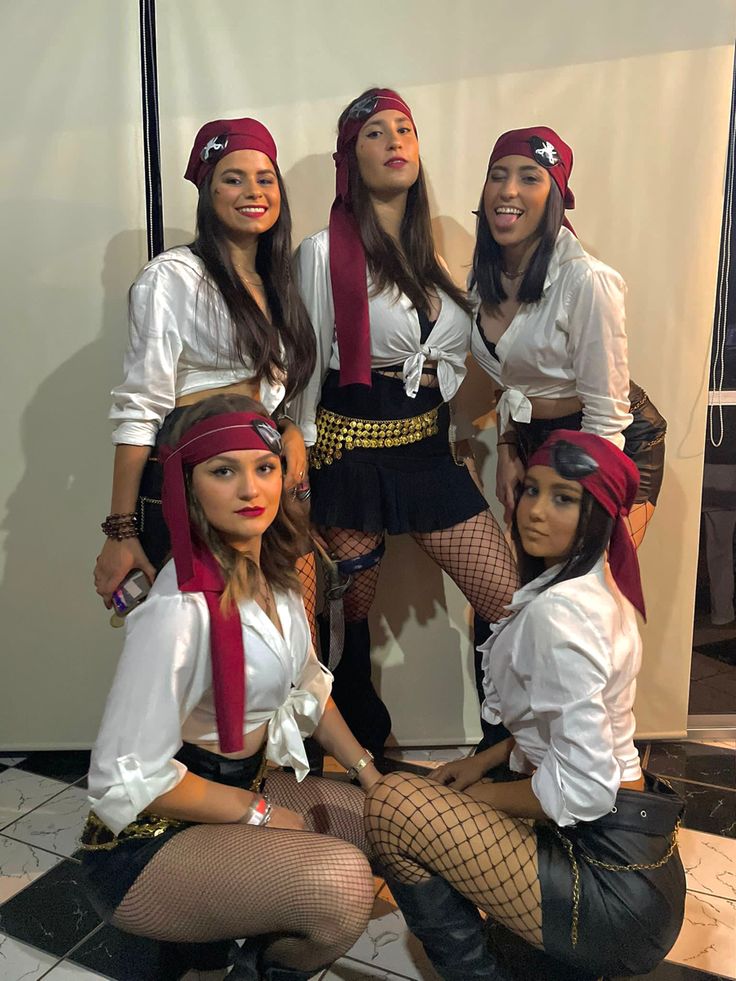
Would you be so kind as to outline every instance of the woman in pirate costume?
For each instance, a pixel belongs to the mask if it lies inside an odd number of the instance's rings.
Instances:
[[[490,620],[498,617],[516,585],[516,569],[500,530],[466,468],[456,467],[448,445],[449,403],[462,383],[470,340],[470,308],[464,293],[455,286],[434,247],[425,182],[411,110],[395,91],[373,88],[349,104],[338,121],[336,193],[328,228],[305,240],[296,253],[300,290],[317,335],[317,368],[294,410],[310,450],[312,517],[343,572],[353,577],[345,598],[345,638],[343,658],[335,672],[334,697],[353,730],[367,747],[379,753],[392,726],[388,712],[371,685],[370,646],[367,617],[375,594],[385,535],[407,533],[458,585],[472,605]]]
[[[183,946],[193,967],[226,967],[231,938],[265,938],[245,944],[230,978],[306,979],[346,951],[363,932],[373,903],[372,875],[363,853],[362,791],[352,785],[310,777],[301,737],[311,733],[368,788],[379,777],[368,756],[349,731],[330,697],[331,676],[315,657],[294,566],[306,519],[284,487],[282,445],[278,429],[259,404],[243,396],[215,396],[185,410],[169,434],[171,442],[159,450],[164,472],[163,505],[173,556],[158,575],[147,600],[127,617],[125,644],[94,749],[88,783],[92,811],[82,837],[84,867],[90,893],[102,915],[121,930]],[[266,763],[291,767],[293,773],[266,769]]]
[[[573,151],[552,129],[540,126],[503,133],[492,150],[479,208],[471,285],[476,311],[471,348],[476,360],[490,376],[499,392],[497,496],[510,515],[527,458],[555,428],[578,429],[607,438],[634,460],[641,476],[637,499],[627,522],[638,547],[655,507],[663,476],[666,423],[643,391],[629,379],[624,305],[625,285],[619,274],[584,251],[564,213],[576,204],[568,183],[573,163]]]
[[[510,616],[495,625],[484,648],[485,690],[484,716],[493,724],[503,721],[511,735],[506,741],[464,760],[443,766],[430,779],[392,773],[370,790],[366,810],[368,840],[383,867],[393,895],[445,981],[508,981],[523,957],[537,962],[524,977],[586,979],[647,973],[673,946],[684,916],[685,878],[676,843],[683,803],[665,782],[642,772],[634,742],[635,722],[632,709],[642,651],[635,611],[645,615],[637,557],[625,519],[636,498],[639,476],[635,465],[611,441],[585,432],[558,430],[532,455],[513,519],[523,585],[509,606]],[[507,966],[488,940],[496,921],[525,941]],[[485,774],[505,762],[516,779],[496,783]],[[490,916],[484,927],[478,906]]]
[[[314,338],[292,276],[290,208],[278,166],[276,145],[267,129],[255,119],[243,118],[208,122],[195,137],[185,177],[198,188],[197,233],[194,243],[165,251],[146,265],[131,288],[129,300],[130,331],[122,384],[113,391],[114,401],[110,416],[117,424],[113,436],[115,451],[111,513],[102,525],[107,538],[95,568],[95,587],[109,608],[112,593],[131,569],[141,568],[151,581],[168,556],[169,538],[161,513],[161,471],[154,446],[164,442],[182,409],[216,392],[239,393],[258,398],[270,413],[305,386],[314,364]],[[296,489],[305,480],[306,454],[299,428],[285,418],[280,423],[287,462],[286,487]],[[310,619],[313,615],[315,581],[312,555],[305,555],[299,562]]]

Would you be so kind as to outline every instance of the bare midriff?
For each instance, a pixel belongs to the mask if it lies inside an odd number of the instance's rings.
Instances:
[[[242,750],[231,753],[221,753],[218,740],[197,742],[197,745],[210,752],[220,755],[229,759],[243,759],[256,754],[263,746],[266,740],[267,726],[267,722],[248,733],[244,735],[243,740],[244,745]]]
[[[438,387],[438,383],[437,375],[433,372],[423,372],[420,381],[420,386],[433,388]],[[403,378],[403,373],[400,371],[385,370],[377,367],[374,371],[386,377],[397,378]],[[425,368],[432,368],[436,370],[436,362],[428,361],[425,364]]]
[[[529,397],[532,408],[532,418],[549,420],[564,417],[581,411],[583,407],[581,401],[575,396],[557,399],[537,397]]]
[[[175,405],[177,408],[195,404],[215,395],[244,395],[256,400],[260,399],[260,385],[255,379],[249,379],[229,385],[211,389],[207,389],[189,393],[176,399]]]

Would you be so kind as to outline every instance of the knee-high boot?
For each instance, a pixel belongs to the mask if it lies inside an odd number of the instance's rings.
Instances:
[[[346,622],[343,654],[334,672],[332,695],[341,713],[358,741],[376,756],[381,756],[385,742],[391,730],[391,718],[387,708],[377,693],[371,681],[370,637],[368,619]]]
[[[510,981],[511,977],[500,964],[487,944],[483,921],[475,905],[463,896],[441,877],[435,875],[419,883],[409,884],[403,883],[390,876],[386,876],[387,883],[402,912],[411,931],[420,940],[431,963],[445,981]]]

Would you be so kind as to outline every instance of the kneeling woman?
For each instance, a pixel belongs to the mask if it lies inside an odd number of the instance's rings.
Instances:
[[[431,780],[394,773],[372,789],[367,804],[368,839],[386,870],[394,896],[444,979],[503,978],[509,977],[486,943],[477,907],[574,972],[575,978],[647,973],[667,954],[678,934],[683,917],[685,882],[675,840],[683,803],[666,784],[642,772],[634,740],[635,722],[632,709],[642,650],[634,610],[644,613],[637,558],[624,518],[636,497],[638,475],[635,465],[608,440],[587,433],[557,430],[532,457],[513,520],[524,585],[514,596],[508,617],[495,626],[484,650],[485,692],[484,715],[490,723],[504,722],[512,738],[475,756],[440,768]],[[489,769],[506,762],[518,779],[503,783],[484,778]]]
[[[128,617],[126,640],[92,758],[88,784],[92,811],[83,835],[84,864],[91,895],[108,920],[122,930],[163,941],[205,944],[191,966],[224,967],[230,939],[268,935],[268,942],[245,944],[231,978],[305,978],[346,951],[363,931],[372,908],[372,876],[361,850],[363,793],[358,788],[309,777],[301,736],[311,734],[345,766],[355,766],[364,789],[379,775],[344,723],[330,696],[331,676],[315,657],[294,566],[303,529],[284,490],[280,435],[260,404],[244,396],[215,396],[185,410],[173,431],[171,447],[164,448],[164,514],[171,534],[173,558],[161,571],[146,602]],[[294,774],[270,770],[264,782],[266,762],[293,767]]]

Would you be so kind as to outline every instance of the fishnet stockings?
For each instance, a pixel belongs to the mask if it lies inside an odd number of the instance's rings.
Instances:
[[[440,875],[463,895],[504,925],[537,947],[542,947],[541,893],[538,878],[536,835],[530,823],[507,816],[487,805],[422,777],[393,772],[372,788],[366,803],[366,824],[369,847],[386,871],[403,882],[414,883],[435,874]]]
[[[167,942],[202,942],[274,934],[279,935],[267,949],[266,958],[285,967],[314,970],[335,960],[351,947],[366,927],[373,903],[373,879],[367,860],[354,845],[325,834],[232,824],[199,824],[180,832],[160,849],[142,871],[115,912],[112,923],[127,932]],[[308,788],[313,778],[308,778],[298,796],[309,824],[328,827],[336,834],[344,825],[355,838],[363,796],[356,788],[335,782],[331,788]],[[276,802],[283,804],[296,790],[283,775],[268,779]],[[337,816],[326,813],[334,807]]]
[[[491,511],[487,510],[450,528],[423,534],[415,533],[412,537],[424,550],[457,584],[474,610],[485,620],[493,622],[499,619],[519,584],[518,573],[506,540]]]
[[[303,600],[314,648],[318,650],[316,622],[317,590],[317,576],[315,556],[313,552],[309,552],[297,558],[296,571],[301,583]]]
[[[648,501],[644,501],[633,505],[628,516],[624,519],[629,529],[635,548],[639,548],[645,536],[648,525],[655,511],[655,506]]]
[[[299,784],[293,774],[280,770],[269,771],[266,783],[268,795],[274,804],[294,810],[304,817],[306,830],[335,837],[355,845],[364,852],[367,848],[363,816],[365,793],[353,785],[316,777],[310,777]]]
[[[476,612],[488,621],[498,620],[518,585],[518,574],[511,553],[501,530],[491,512],[488,510],[450,528],[427,533],[413,533],[412,537],[420,546],[456,583]],[[384,536],[352,529],[326,528],[321,532],[333,554],[339,559],[353,558],[366,554],[378,546]],[[346,621],[358,620],[368,616],[375,594],[380,568],[380,562],[369,569],[355,575],[353,583],[344,598]]]

